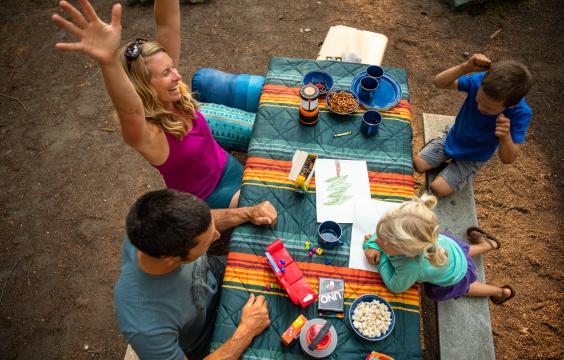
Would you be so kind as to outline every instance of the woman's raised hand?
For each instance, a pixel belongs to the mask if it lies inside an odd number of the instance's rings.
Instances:
[[[112,9],[112,17],[111,24],[107,24],[101,20],[88,0],[78,0],[82,8],[82,13],[72,5],[65,1],[61,1],[59,4],[72,19],[72,22],[67,20],[56,14],[52,16],[53,21],[59,26],[75,36],[81,41],[70,43],[56,43],[56,48],[67,51],[78,51],[84,53],[100,63],[107,63],[115,60],[117,52],[120,46],[122,26],[121,25],[121,4],[115,4]]]

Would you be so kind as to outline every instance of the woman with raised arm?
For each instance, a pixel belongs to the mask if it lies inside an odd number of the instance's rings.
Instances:
[[[124,141],[139,152],[149,163],[159,170],[168,188],[191,193],[202,199],[212,208],[237,207],[243,167],[215,141],[204,117],[198,110],[178,71],[180,48],[180,12],[178,0],[156,0],[154,10],[156,25],[156,41],[137,39],[120,49],[121,33],[121,4],[113,5],[111,23],[107,24],[100,19],[88,0],[78,0],[82,8],[82,12],[66,1],[61,1],[60,5],[71,18],[72,22],[57,15],[53,15],[54,22],[80,40],[75,43],[57,43],[56,47],[61,50],[82,52],[98,62],[102,72],[106,88],[119,118]]]

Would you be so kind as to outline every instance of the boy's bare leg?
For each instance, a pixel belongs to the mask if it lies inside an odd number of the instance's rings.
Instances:
[[[434,167],[425,160],[418,154],[417,154],[414,159],[413,163],[414,167],[415,170],[420,173],[424,173],[432,169]]]
[[[490,285],[476,281],[470,285],[469,290],[465,295],[468,296],[481,297],[492,296],[500,298],[506,298],[511,296],[511,290],[506,288],[502,288],[497,286]]]
[[[454,191],[444,178],[440,176],[437,176],[431,184],[430,188],[433,194],[439,197],[441,197],[449,195],[453,193]]]

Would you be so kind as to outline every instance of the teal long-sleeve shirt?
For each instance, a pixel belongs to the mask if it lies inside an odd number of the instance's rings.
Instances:
[[[466,257],[463,251],[455,241],[444,235],[440,234],[438,240],[437,245],[445,249],[448,255],[447,263],[441,267],[434,266],[422,255],[415,257],[409,257],[401,255],[390,256],[383,252],[375,242],[376,235],[373,235],[363,246],[364,249],[369,248],[375,249],[381,252],[379,267],[379,272],[386,286],[391,292],[400,293],[408,289],[416,282],[425,282],[441,286],[449,286],[454,284],[461,280],[466,274],[468,265]]]

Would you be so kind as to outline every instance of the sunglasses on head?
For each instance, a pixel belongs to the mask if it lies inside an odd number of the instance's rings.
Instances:
[[[129,71],[130,69],[130,64],[138,58],[142,51],[142,44],[143,44],[148,41],[146,40],[141,38],[137,38],[137,39],[129,44],[125,50],[124,55],[127,61],[128,67]]]

